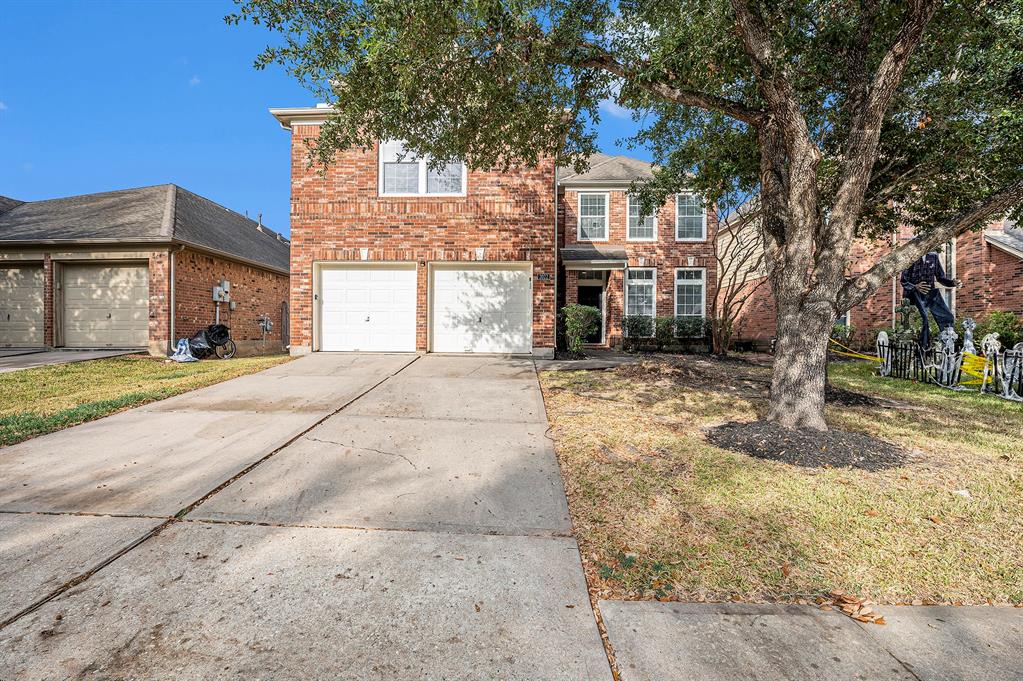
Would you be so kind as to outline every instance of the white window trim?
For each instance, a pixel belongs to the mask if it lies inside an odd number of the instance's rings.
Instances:
[[[381,141],[378,145],[378,196],[383,197],[463,197],[467,195],[467,177],[468,173],[465,164],[462,162],[461,188],[460,192],[432,193],[427,193],[427,159],[423,158],[416,160],[419,166],[418,179],[419,192],[411,193],[401,192],[392,193],[384,191],[384,170],[383,149],[385,143]]]
[[[609,240],[610,224],[610,192],[604,192],[582,191],[577,193],[577,205],[576,209],[577,227],[577,233],[576,238],[577,242],[605,242]],[[581,200],[584,195],[600,195],[604,196],[605,204],[604,224],[605,230],[605,237],[601,239],[584,238],[581,231],[581,223],[582,219],[581,208]]]
[[[655,326],[657,317],[657,304],[658,300],[657,277],[657,268],[653,267],[635,267],[626,269],[624,275],[624,287],[623,316],[634,316],[629,314],[628,307],[629,279],[628,275],[630,271],[650,271],[654,273],[651,282],[653,288],[653,308],[651,316]],[[653,331],[656,332],[656,327]],[[647,337],[653,337],[652,335]]]
[[[674,234],[676,242],[685,242],[698,243],[707,241],[707,215],[706,206],[703,207],[701,225],[703,235],[699,238],[694,238],[690,237],[684,238],[679,238],[679,205],[679,196],[688,195],[700,196],[695,192],[680,192],[675,195],[675,217]]]
[[[653,236],[645,238],[637,238],[631,236],[630,225],[631,216],[632,196],[626,192],[626,240],[636,242],[652,242],[657,241],[659,230],[657,214],[658,210],[655,210],[652,216],[653,220]]]
[[[701,272],[702,291],[701,300],[701,318],[706,320],[707,275],[707,268],[703,267],[676,267],[673,276],[673,296],[674,300],[673,311],[673,316],[677,318],[681,316],[678,313],[678,273],[681,271],[697,271]],[[685,315],[688,317],[694,317],[694,315]]]

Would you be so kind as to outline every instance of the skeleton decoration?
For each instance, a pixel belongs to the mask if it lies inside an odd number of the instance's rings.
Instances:
[[[882,330],[877,334],[876,345],[877,356],[880,358],[881,362],[878,372],[880,376],[885,377],[890,376],[892,371],[892,363],[893,357],[887,332]]]
[[[1023,397],[1016,392],[1014,385],[1020,381],[1020,372],[1023,372],[1023,343],[1016,344],[1012,350],[1001,352],[1001,344],[996,333],[992,333],[985,336],[982,341],[982,351],[985,357],[984,372],[982,382],[982,392],[991,392],[1004,399],[1023,402]]]
[[[977,351],[974,342],[974,332],[976,328],[976,323],[972,318],[968,317],[962,322],[963,334],[963,352],[966,353],[976,355]]]

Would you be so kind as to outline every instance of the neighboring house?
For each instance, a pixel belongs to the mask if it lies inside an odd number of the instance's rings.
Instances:
[[[623,317],[630,316],[706,318],[708,301],[715,291],[717,277],[714,241],[717,225],[716,212],[694,193],[684,192],[672,196],[654,215],[641,216],[639,204],[628,195],[631,183],[652,177],[652,164],[621,156],[595,155],[589,159],[589,170],[578,175],[567,168],[559,169],[559,244],[564,277],[561,291],[564,302],[590,305],[601,309],[602,328],[589,339],[592,343],[620,346],[623,336]]]
[[[1023,231],[1007,220],[1002,219],[989,224],[985,229],[961,235],[940,249],[941,260],[947,274],[963,281],[963,287],[957,290],[944,289],[946,300],[958,319],[969,317],[979,320],[991,312],[1004,310],[1023,315]],[[897,326],[897,309],[903,298],[898,275],[861,304],[841,315],[837,322],[854,328],[858,344],[871,344],[876,331]],[[749,296],[736,324],[735,339],[742,341],[767,341],[775,335],[775,308],[770,286],[761,286]],[[859,240],[853,245],[851,275],[863,272],[890,249],[890,244],[880,241]],[[913,238],[912,230],[902,227],[894,237],[900,244]],[[748,224],[746,229],[756,229],[756,225]]]
[[[595,343],[620,338],[621,317],[626,304],[625,267],[634,268],[629,290],[633,313],[673,315],[676,269],[686,267],[691,288],[681,289],[688,311],[702,311],[702,294],[695,288],[713,279],[708,239],[714,224],[702,207],[686,220],[685,240],[675,239],[675,201],[661,211],[655,225],[636,225],[627,239],[625,191],[632,180],[650,175],[649,163],[598,155],[585,177],[563,172],[561,182],[553,161],[505,172],[469,171],[460,162],[432,170],[426,160],[407,157],[399,141],[341,152],[327,170],[309,166],[306,144],[314,142],[330,110],[320,107],[270,110],[292,137],[291,275],[292,285],[291,353],[316,351],[386,351],[518,353],[552,356],[556,338],[556,307],[560,301],[586,301],[606,309],[606,331]],[[576,207],[583,200],[586,224],[580,227]]]
[[[224,279],[231,283],[231,302],[220,304],[221,321],[229,326],[241,354],[283,351],[282,322],[289,291],[289,241],[258,223],[177,186],[171,184],[29,202],[0,199],[0,347],[99,348],[145,349],[154,354],[167,354],[177,338],[186,337],[214,322],[216,311],[212,288]],[[275,325],[269,336],[263,333],[257,320],[265,313]]]

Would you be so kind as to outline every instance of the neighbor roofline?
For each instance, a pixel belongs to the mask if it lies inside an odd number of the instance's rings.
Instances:
[[[643,181],[643,178],[636,178],[627,180],[575,180],[571,179],[559,180],[559,186],[568,188],[602,189],[600,188],[613,189],[629,188],[634,181]]]
[[[307,125],[322,125],[334,111],[333,107],[325,106],[311,107],[269,108],[269,112],[279,123],[283,129],[291,130],[295,124]]]
[[[1023,250],[1014,247],[997,240],[990,234],[985,234],[984,237],[986,242],[992,246],[1009,254],[1017,257],[1023,259]]]
[[[144,246],[148,247],[159,246],[170,247],[176,245],[185,246],[190,249],[203,252],[223,259],[229,260],[261,269],[290,276],[290,269],[276,267],[267,263],[254,260],[182,239],[161,237],[149,238],[139,237],[128,240],[95,238],[85,239],[62,239],[0,240],[0,251],[10,248],[24,249],[45,246],[73,247],[78,246]]]

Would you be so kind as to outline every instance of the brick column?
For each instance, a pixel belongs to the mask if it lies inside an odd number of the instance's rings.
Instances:
[[[43,265],[44,269],[44,345],[47,347],[54,347],[54,283],[53,279],[54,269],[50,254],[46,253],[44,257]]]

